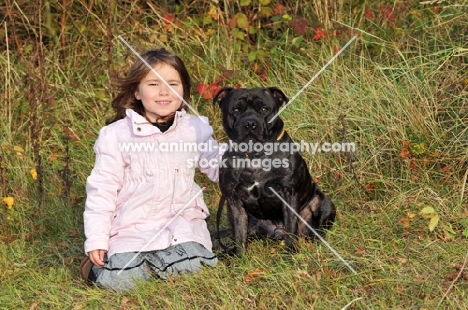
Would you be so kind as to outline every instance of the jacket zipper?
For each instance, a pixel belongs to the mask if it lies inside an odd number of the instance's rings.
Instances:
[[[174,211],[174,203],[176,188],[178,176],[179,169],[177,167],[175,170],[175,175],[173,183],[173,192],[171,202],[171,206]]]

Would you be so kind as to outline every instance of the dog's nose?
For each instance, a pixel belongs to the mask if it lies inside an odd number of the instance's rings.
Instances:
[[[256,121],[252,120],[246,120],[245,123],[245,127],[248,129],[253,130],[255,129],[257,125]]]

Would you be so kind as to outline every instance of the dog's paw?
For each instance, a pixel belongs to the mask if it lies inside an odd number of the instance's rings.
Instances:
[[[276,228],[273,232],[271,236],[270,237],[275,240],[286,240],[287,236],[287,234],[284,230],[280,228]]]
[[[299,244],[297,239],[298,238],[289,234],[285,234],[284,237],[284,241],[286,248],[289,252],[296,253],[299,251]]]

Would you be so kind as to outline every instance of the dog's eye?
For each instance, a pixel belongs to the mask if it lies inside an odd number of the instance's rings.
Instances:
[[[261,110],[262,113],[266,113],[270,110],[266,107],[262,107]]]
[[[232,111],[235,112],[239,112],[240,110],[238,106],[235,106]]]

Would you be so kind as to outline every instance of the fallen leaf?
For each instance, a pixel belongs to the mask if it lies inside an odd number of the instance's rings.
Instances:
[[[255,269],[248,272],[247,275],[244,276],[243,281],[247,283],[251,283],[253,280],[254,279],[259,277],[265,273],[266,271],[266,269],[261,267],[256,269]]]
[[[436,213],[433,217],[431,217],[429,224],[429,229],[431,232],[435,229],[439,222],[439,217]]]
[[[410,141],[408,140],[403,140],[403,146],[400,152],[400,157],[404,159],[408,158],[410,155]]]
[[[370,9],[365,9],[365,13],[364,14],[367,19],[372,19],[374,16],[374,14],[372,10]]]
[[[397,260],[402,264],[406,264],[408,261],[408,259],[404,257],[400,258]]]
[[[163,22],[167,24],[170,23],[172,23],[175,19],[175,15],[173,14],[168,13],[163,16]]]
[[[321,39],[326,37],[326,31],[325,33],[324,29],[319,27],[320,28],[316,28],[314,32],[313,39],[317,41]]]
[[[400,221],[402,224],[404,228],[408,228],[410,225],[409,219],[405,217],[404,217],[400,219]]]
[[[14,198],[12,197],[3,197],[3,201],[7,207],[8,210],[11,210],[13,208],[14,202]]]
[[[370,192],[375,193],[376,191],[375,185],[371,183],[367,183],[366,185],[365,183],[365,188],[370,191]]]
[[[426,218],[431,218],[432,216],[432,215],[436,214],[436,213],[433,207],[429,206],[427,206],[422,209],[419,214]]]
[[[272,13],[275,15],[279,15],[283,14],[285,10],[285,6],[281,4],[276,4]]]
[[[310,278],[311,276],[309,274],[307,270],[304,270],[298,269],[297,273],[299,277],[304,278]]]
[[[367,251],[366,252],[366,247],[364,245],[360,245],[357,249],[356,252],[358,255],[363,256],[365,255]]]
[[[36,169],[35,170],[34,168],[30,170],[30,173],[33,180],[37,180],[38,175]]]
[[[20,153],[24,153],[24,149],[20,146],[15,145],[14,147],[13,145],[13,149],[17,152]]]

